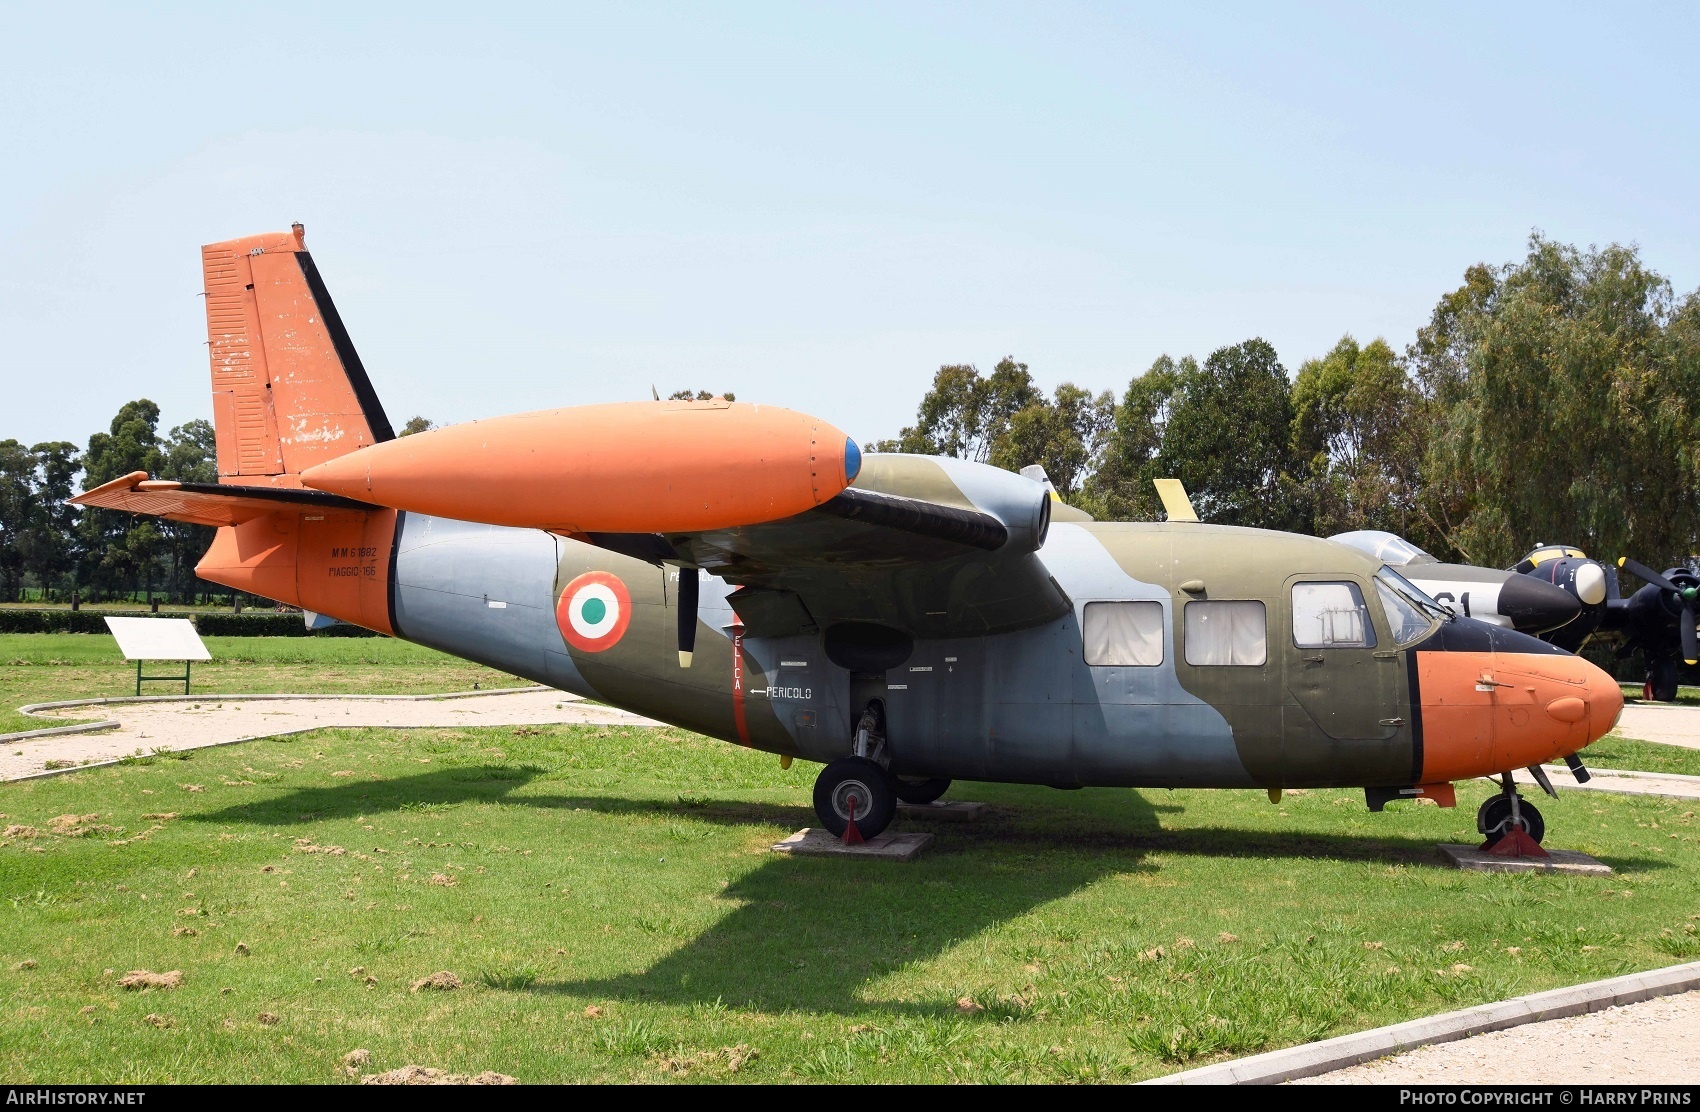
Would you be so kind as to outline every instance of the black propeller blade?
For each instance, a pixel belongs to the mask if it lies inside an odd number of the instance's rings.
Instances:
[[[692,661],[696,631],[700,585],[699,570],[693,567],[680,567],[677,616],[677,628],[679,663],[682,668],[690,668]]]
[[[1696,628],[1696,600],[1700,595],[1700,588],[1680,586],[1644,565],[1625,557],[1618,561],[1620,567],[1664,590],[1672,592],[1681,603],[1681,613],[1679,623],[1682,657],[1691,666],[1700,660],[1700,637]]]

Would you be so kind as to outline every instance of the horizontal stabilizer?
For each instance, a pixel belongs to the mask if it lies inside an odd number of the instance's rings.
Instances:
[[[97,507],[209,526],[236,525],[285,508],[310,509],[370,510],[376,507],[358,501],[311,490],[271,487],[249,487],[224,484],[201,484],[149,479],[147,472],[137,471],[103,484],[70,500],[72,504]]]

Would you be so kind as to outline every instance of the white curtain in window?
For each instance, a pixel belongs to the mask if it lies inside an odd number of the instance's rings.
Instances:
[[[1192,601],[1185,606],[1185,656],[1187,663],[1195,666],[1262,665],[1267,659],[1265,606],[1261,601]]]
[[[1374,644],[1361,592],[1356,585],[1348,582],[1294,584],[1292,591],[1293,634],[1295,646],[1303,648],[1328,647],[1367,647]]]
[[[1131,601],[1127,602],[1096,602],[1085,604],[1083,631],[1086,664],[1102,666],[1156,666],[1163,662],[1163,607],[1154,601]]]

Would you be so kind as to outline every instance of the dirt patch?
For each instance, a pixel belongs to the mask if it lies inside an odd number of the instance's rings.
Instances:
[[[27,839],[39,836],[39,832],[35,827],[24,824],[12,824],[5,827],[4,831],[0,835],[7,838],[23,838]]]
[[[164,990],[174,989],[184,984],[185,976],[181,970],[174,970],[163,973],[156,973],[146,970],[132,970],[119,980],[120,986],[128,990],[137,991],[158,988]]]
[[[451,887],[455,886],[457,882],[454,878],[443,873],[434,873],[427,883],[434,886]]]
[[[759,1057],[759,1052],[745,1043],[733,1046],[699,1052],[693,1055],[677,1056],[656,1056],[651,1060],[662,1072],[675,1076],[684,1076],[698,1069],[721,1067],[727,1073],[737,1073],[749,1062]]]
[[[155,1013],[150,1013],[144,1018],[144,1022],[157,1028],[166,1029],[174,1026],[174,1022],[171,1017],[162,1015]]]
[[[457,975],[449,971],[439,971],[412,983],[409,990],[416,993],[423,990],[434,990],[441,991],[456,990],[463,987],[463,983]],[[409,1069],[418,1067],[404,1067]]]
[[[382,1073],[360,1077],[362,1085],[517,1085],[516,1078],[492,1071],[485,1071],[476,1075],[457,1074],[435,1068],[410,1065]]]
[[[266,1012],[260,1012],[257,1017],[259,1023],[266,1026],[271,1026],[275,1025],[280,1021],[280,1017],[274,1013]]]
[[[345,1074],[350,1077],[359,1077],[361,1068],[370,1062],[370,1052],[363,1048],[355,1048],[342,1057],[342,1067]]]

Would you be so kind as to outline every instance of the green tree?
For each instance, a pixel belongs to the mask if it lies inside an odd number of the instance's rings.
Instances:
[[[1003,434],[993,443],[988,462],[1005,469],[1017,471],[1033,463],[1043,466],[1052,484],[1065,500],[1074,501],[1100,452],[1114,417],[1114,397],[1107,391],[1097,396],[1067,381],[1057,387],[1053,401],[1047,402],[1041,397],[1013,414]]]
[[[1303,530],[1310,525],[1298,465],[1290,444],[1292,413],[1290,381],[1273,348],[1260,338],[1215,350],[1201,366],[1190,359],[1160,358],[1146,374],[1130,383],[1106,446],[1105,461],[1087,496],[1087,508],[1107,518],[1155,516],[1156,502],[1150,479],[1170,476],[1183,481],[1202,520],[1218,524]]]
[[[1027,365],[1006,357],[996,365],[991,375],[983,377],[974,365],[942,365],[919,406],[916,426],[902,429],[898,438],[871,443],[870,450],[953,456],[978,462],[989,462],[998,441],[1005,436],[1015,415],[1030,406],[1046,404],[1043,394],[1034,384]]]
[[[1689,557],[1700,547],[1700,447],[1700,301],[1694,293],[1678,302],[1667,280],[1644,266],[1635,248],[1616,245],[1582,251],[1535,234],[1523,261],[1499,268],[1471,267],[1464,286],[1443,298],[1408,354],[1433,411],[1421,504],[1451,548],[1473,562],[1507,566],[1537,541],[1575,543],[1604,558],[1626,555],[1661,565]]]
[[[1301,465],[1314,528],[1321,536],[1352,529],[1385,529],[1405,536],[1416,519],[1415,501],[1424,436],[1420,397],[1393,348],[1379,338],[1362,347],[1348,334],[1325,356],[1302,364],[1292,390],[1294,463]]]
[[[216,434],[212,424],[202,419],[195,419],[172,429],[162,445],[159,478],[188,483],[217,484]],[[189,602],[195,588],[194,566],[211,543],[214,531],[211,527],[161,519],[156,523],[162,539],[163,579],[174,601]]]
[[[35,444],[30,450],[35,466],[32,510],[23,533],[26,571],[45,589],[57,589],[75,566],[79,551],[77,532],[78,510],[68,503],[74,492],[74,480],[81,467],[80,453],[74,444],[61,441]]]
[[[81,580],[105,591],[152,587],[156,558],[160,555],[163,539],[156,519],[93,508],[80,516],[79,531],[84,556]],[[111,421],[108,432],[92,435],[84,459],[86,490],[138,470],[157,476],[164,459],[157,433],[159,408],[148,399],[126,403]]]
[[[16,601],[27,565],[27,534],[35,516],[37,458],[17,440],[0,440],[0,600]]]
[[[1101,456],[1085,492],[1082,507],[1101,520],[1155,520],[1162,511],[1151,480],[1166,477],[1159,459],[1173,399],[1183,379],[1199,373],[1196,361],[1190,355],[1178,361],[1164,354],[1143,374],[1131,380],[1104,439]]]
[[[414,416],[407,421],[397,435],[406,436],[428,431],[435,427],[433,422],[422,416]]]

